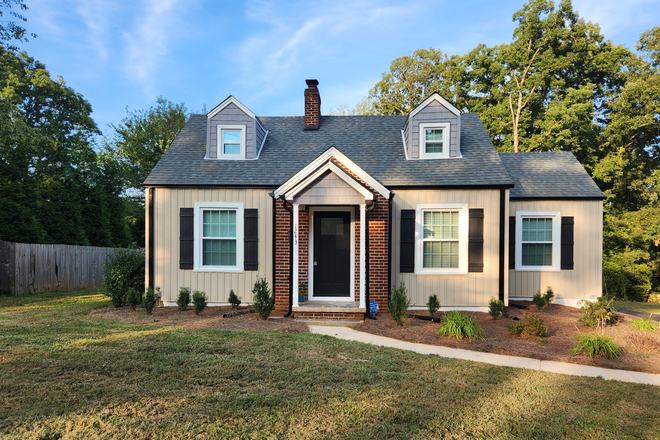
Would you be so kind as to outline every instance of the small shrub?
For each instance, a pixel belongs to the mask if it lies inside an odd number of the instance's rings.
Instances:
[[[207,305],[207,297],[205,292],[198,291],[194,291],[192,296],[192,300],[194,307],[194,312],[196,316],[203,311]]]
[[[485,340],[485,332],[476,322],[473,318],[454,310],[443,316],[445,322],[437,333],[442,336],[453,337],[459,339],[466,337],[471,341],[475,339]]]
[[[156,297],[151,287],[149,287],[146,292],[142,301],[143,307],[146,313],[148,314],[152,314],[153,308],[155,307],[156,303]]]
[[[607,323],[615,323],[619,322],[619,316],[615,308],[612,306],[613,298],[609,300],[605,297],[601,297],[592,302],[586,300],[581,308],[583,315],[578,321],[582,324],[593,327],[597,327],[604,328]]]
[[[577,355],[585,351],[590,357],[601,356],[611,360],[615,359],[622,355],[622,349],[614,342],[612,338],[607,337],[597,334],[589,334],[581,333],[576,335],[575,342],[572,351],[572,355]]]
[[[547,327],[543,319],[535,315],[529,315],[522,321],[509,324],[508,329],[510,334],[515,335],[525,334],[530,336],[534,336],[538,338],[544,338],[547,334]]]
[[[401,282],[399,287],[397,288],[393,285],[389,301],[388,311],[393,320],[400,326],[405,326],[408,314],[407,310],[410,304],[410,300],[407,295],[407,290],[405,286],[405,283]]]
[[[543,298],[545,301],[546,305],[547,305],[551,304],[554,300],[555,298],[555,294],[551,286],[548,286],[546,292],[544,293]]]
[[[504,309],[504,305],[503,301],[495,299],[496,298],[492,297],[491,298],[489,302],[489,315],[494,318],[492,319],[497,319],[503,311]]]
[[[142,298],[140,294],[139,294],[137,290],[131,287],[128,291],[127,296],[127,302],[131,309],[134,310],[141,304],[142,300]]]
[[[110,297],[114,307],[119,307],[127,304],[127,296],[129,288],[133,288],[138,292],[144,291],[144,275],[145,261],[144,252],[126,249],[121,249],[113,255],[109,256],[108,262],[103,265],[104,274],[103,279],[103,283],[106,288],[105,294]]]
[[[441,307],[441,305],[438,298],[436,294],[431,294],[433,295],[430,295],[429,299],[426,305],[427,305],[430,315],[433,316]]]
[[[274,307],[274,295],[272,295],[268,283],[265,278],[260,278],[255,283],[252,291],[254,304],[253,307],[258,318],[264,320],[268,318]]]
[[[241,303],[241,297],[238,297],[234,292],[232,288],[229,295],[228,300],[228,301],[231,305],[232,308],[235,309],[239,307]]]
[[[543,309],[543,308],[546,304],[546,302],[543,296],[540,291],[537,291],[533,296],[532,301],[539,311]]]
[[[185,311],[190,303],[191,301],[191,292],[190,288],[186,287],[181,287],[176,302],[180,311]]]
[[[648,332],[656,331],[658,326],[657,323],[652,320],[650,317],[640,319],[636,318],[632,320],[631,325],[634,329],[642,331],[650,331]]]

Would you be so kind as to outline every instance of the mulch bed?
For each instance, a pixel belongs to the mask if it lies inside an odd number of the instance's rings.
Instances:
[[[463,312],[473,317],[486,332],[486,341],[472,341],[437,336],[441,324],[410,318],[406,327],[398,326],[387,314],[379,313],[376,320],[365,320],[364,324],[354,326],[356,330],[410,342],[451,347],[499,354],[588,365],[616,369],[621,369],[654,373],[660,373],[660,331],[652,332],[644,332],[633,329],[630,325],[631,318],[623,316],[620,324],[607,326],[604,332],[605,336],[611,337],[623,347],[624,353],[619,359],[591,358],[585,354],[571,356],[571,350],[575,335],[579,332],[586,333],[594,333],[598,330],[579,324],[578,319],[583,315],[579,309],[551,304],[539,312],[531,302],[516,302],[528,308],[523,310],[512,307],[506,307],[507,317],[500,316],[497,320],[493,320],[487,313],[471,312]],[[513,336],[508,333],[507,324],[514,322],[513,317],[523,320],[529,314],[537,315],[544,320],[548,328],[546,343],[539,342],[535,337]],[[429,315],[424,311],[414,311],[418,315]]]
[[[199,315],[195,315],[191,307],[181,313],[177,307],[155,307],[152,314],[148,315],[140,308],[134,311],[129,308],[114,308],[98,309],[91,312],[90,316],[133,324],[164,325],[215,328],[234,330],[271,331],[280,331],[286,333],[301,333],[308,332],[307,324],[289,319],[271,319],[283,317],[284,312],[273,312],[268,320],[258,320],[254,313],[243,314],[229,318],[222,318],[223,314],[246,310],[247,306],[234,309],[228,306],[218,307],[214,306],[205,308]]]

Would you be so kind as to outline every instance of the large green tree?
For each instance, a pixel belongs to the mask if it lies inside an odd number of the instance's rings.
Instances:
[[[18,50],[13,42],[28,42],[26,29],[21,25],[28,20],[21,12],[29,9],[23,0],[0,0],[0,46],[10,50]],[[32,38],[37,36],[33,33],[28,33]],[[4,19],[8,16],[9,20]]]

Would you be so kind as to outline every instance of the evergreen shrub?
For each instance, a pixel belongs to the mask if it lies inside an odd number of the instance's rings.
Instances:
[[[237,296],[232,289],[229,294],[228,301],[231,305],[232,308],[235,309],[239,307],[241,303],[241,297]]]
[[[156,297],[151,287],[149,287],[146,292],[144,296],[142,301],[143,307],[146,313],[148,314],[152,314],[153,308],[155,307],[156,303]]]
[[[402,281],[397,289],[394,285],[392,288],[388,306],[388,311],[393,320],[400,326],[405,326],[408,315],[407,310],[410,304],[410,300],[407,295],[407,290],[404,283]]]
[[[268,283],[265,278],[259,278],[255,283],[252,291],[254,304],[253,307],[258,318],[263,320],[267,319],[274,308],[274,294],[272,294]]]
[[[114,255],[109,256],[108,262],[103,265],[104,272],[103,281],[106,288],[105,294],[110,298],[114,307],[119,307],[127,304],[127,297],[129,289],[132,288],[139,292],[143,292],[145,287],[144,275],[145,265],[145,258],[143,252],[129,249],[122,249],[117,251]]]
[[[191,301],[191,292],[190,288],[186,287],[181,287],[176,302],[180,311],[185,311],[190,303]]]
[[[192,296],[192,300],[194,308],[195,315],[199,315],[203,311],[207,305],[207,297],[205,292],[199,291],[194,291]]]

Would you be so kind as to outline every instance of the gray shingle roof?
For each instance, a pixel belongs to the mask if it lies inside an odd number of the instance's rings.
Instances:
[[[144,186],[190,185],[279,186],[332,145],[385,186],[438,186],[509,185],[513,183],[492,144],[490,138],[477,114],[469,113],[461,116],[461,150],[463,157],[459,159],[431,160],[406,160],[402,144],[401,128],[407,116],[322,116],[319,131],[304,131],[303,117],[259,117],[260,122],[269,132],[259,159],[240,161],[205,160],[206,120],[205,115],[193,115],[144,182]]]
[[[540,153],[501,153],[500,157],[515,184],[510,193],[510,198],[604,198],[603,194],[598,187],[571,152],[542,152]]]

